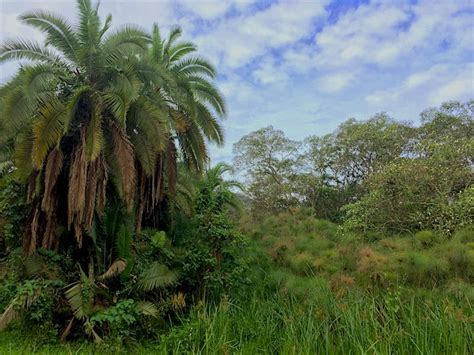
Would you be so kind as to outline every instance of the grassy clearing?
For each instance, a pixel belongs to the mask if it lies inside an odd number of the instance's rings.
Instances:
[[[428,231],[412,236],[349,236],[340,234],[336,225],[301,214],[267,218],[257,226],[244,223],[245,233],[254,237],[251,249],[254,264],[252,289],[244,292],[244,299],[237,299],[230,295],[215,306],[201,302],[161,334],[157,342],[136,344],[132,340],[119,345],[109,343],[100,345],[88,343],[57,345],[41,345],[33,339],[22,339],[12,331],[0,334],[0,354],[27,354],[31,353],[54,354],[130,353],[145,354],[412,354],[474,354],[474,325],[472,273],[473,237],[469,230],[457,234],[451,239],[442,238]]]

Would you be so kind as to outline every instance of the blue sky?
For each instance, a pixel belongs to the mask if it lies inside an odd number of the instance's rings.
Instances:
[[[256,129],[269,125],[284,130],[292,139],[302,139],[308,135],[329,133],[348,117],[364,119],[384,110],[396,119],[416,121],[420,112],[427,107],[437,106],[447,100],[465,101],[474,97],[474,2],[467,0],[371,1],[367,0],[267,1],[112,1],[102,0],[100,11],[103,15],[112,13],[114,26],[133,22],[148,30],[154,22],[158,22],[164,31],[175,25],[180,25],[184,31],[183,38],[195,41],[203,54],[215,64],[219,71],[218,86],[226,97],[229,113],[224,123],[226,134],[226,144],[223,148],[211,147],[213,162],[231,160],[232,145],[242,136]],[[41,35],[17,22],[17,16],[28,10],[42,8],[57,12],[74,21],[75,1],[12,1],[0,0],[1,24],[0,39],[23,37],[41,40]],[[14,62],[0,65],[0,82],[5,82],[18,66]]]

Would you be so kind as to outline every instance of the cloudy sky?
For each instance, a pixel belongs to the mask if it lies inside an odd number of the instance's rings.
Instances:
[[[227,143],[224,148],[212,148],[213,162],[231,159],[232,144],[245,134],[270,124],[285,131],[292,139],[301,139],[311,134],[326,134],[350,116],[360,119],[368,118],[376,112],[385,111],[397,119],[416,121],[420,112],[427,107],[437,106],[447,100],[466,100],[474,97],[474,0],[378,0],[251,1],[162,1],[158,0],[138,1],[118,1],[102,0],[100,9],[101,15],[112,13],[114,25],[134,23],[148,30],[155,21],[166,31],[173,25],[180,25],[184,31],[184,38],[195,40],[202,54],[210,59],[219,70],[218,86],[227,99],[229,113],[224,123]],[[41,39],[41,35],[18,22],[17,17],[25,11],[38,8],[54,11],[74,21],[75,0],[42,1],[0,0],[1,24],[0,41],[10,38],[23,37]],[[0,65],[0,82],[5,82],[14,71],[17,64],[8,63]]]

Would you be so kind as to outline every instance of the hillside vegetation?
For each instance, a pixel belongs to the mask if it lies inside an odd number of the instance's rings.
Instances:
[[[181,30],[173,27],[165,36],[156,24],[148,31],[129,25],[110,31],[112,17],[100,18],[98,7],[87,0],[79,0],[75,25],[46,10],[23,14],[20,21],[44,33],[42,44],[22,40],[5,42],[0,49],[0,61],[25,60],[14,76],[0,88],[0,354],[34,353],[243,354],[469,354],[474,353],[474,102],[449,102],[422,112],[418,122],[400,122],[381,112],[366,120],[347,119],[332,133],[296,141],[271,126],[247,134],[235,144],[233,164],[210,164],[208,144],[223,144],[224,134],[221,120],[226,114],[225,103],[215,84],[217,70],[198,54],[194,43],[180,40]]]

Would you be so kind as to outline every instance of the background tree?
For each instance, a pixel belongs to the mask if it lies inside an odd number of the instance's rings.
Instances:
[[[248,192],[252,200],[253,208],[257,212],[282,210],[296,204],[298,199],[296,187],[296,182],[299,166],[299,155],[298,150],[301,143],[288,139],[281,130],[275,130],[272,125],[243,136],[233,147],[234,157],[233,161],[236,168],[243,171],[248,180]]]

